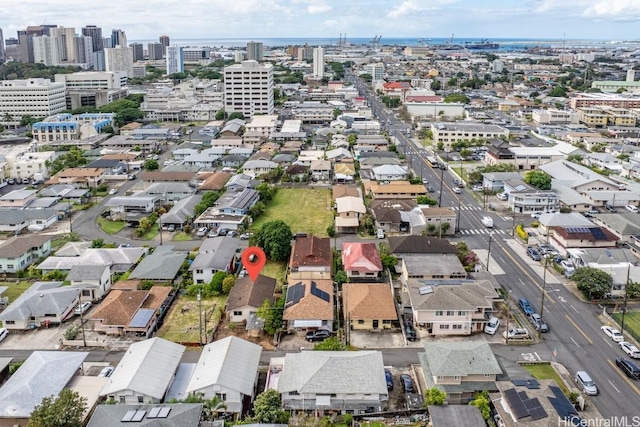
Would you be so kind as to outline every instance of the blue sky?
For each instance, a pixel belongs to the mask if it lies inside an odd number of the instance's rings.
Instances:
[[[178,0],[22,0],[13,2],[0,17],[0,26],[4,32],[4,37],[15,37],[18,29],[43,23],[79,28],[87,24],[102,26],[104,34],[114,28],[123,28],[130,40],[156,39],[162,33],[176,39],[218,38],[337,37],[342,33],[350,37],[372,37],[377,34],[386,37],[417,37],[421,38],[456,37],[559,39],[639,40],[640,0]]]

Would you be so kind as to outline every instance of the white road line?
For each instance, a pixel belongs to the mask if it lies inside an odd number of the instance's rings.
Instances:
[[[568,305],[577,313],[579,313],[579,311],[574,307],[570,304]]]
[[[548,314],[549,311],[547,305],[546,307],[545,305],[544,309]]]
[[[603,339],[607,345],[608,345],[613,348],[613,346],[610,341],[610,340],[603,338]]]
[[[538,352],[534,352],[534,354],[539,361],[543,360],[541,358],[537,353]]]
[[[580,348],[580,347],[573,337],[570,337],[570,338],[577,347]]]
[[[614,384],[611,380],[608,380],[608,381],[615,390],[619,393],[621,393],[620,391]]]

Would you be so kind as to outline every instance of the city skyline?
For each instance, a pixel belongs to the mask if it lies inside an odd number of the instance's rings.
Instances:
[[[349,0],[244,0],[240,2],[189,0],[183,0],[179,4],[171,0],[155,0],[152,8],[148,3],[112,0],[109,4],[107,13],[96,13],[105,5],[94,0],[83,1],[57,0],[54,7],[49,0],[27,0],[12,4],[10,13],[0,17],[0,24],[5,38],[16,37],[16,31],[29,25],[52,24],[75,28],[78,33],[84,25],[96,25],[106,30],[105,35],[113,28],[123,28],[129,40],[150,40],[166,34],[175,39],[204,38],[255,38],[326,37],[337,38],[343,33],[350,37],[414,37],[418,38],[463,37],[553,39],[638,40],[637,25],[640,20],[640,3],[636,0],[527,0],[520,2],[461,0]]]

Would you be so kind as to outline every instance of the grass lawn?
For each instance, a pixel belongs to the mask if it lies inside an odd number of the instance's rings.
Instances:
[[[27,281],[22,281],[18,283],[12,282],[0,282],[0,286],[6,286],[9,288],[1,295],[4,297],[8,297],[10,304],[32,285],[32,283]]]
[[[311,233],[318,236],[327,237],[326,228],[333,223],[333,213],[331,207],[331,192],[327,189],[278,189],[275,197],[269,205],[263,215],[258,218],[251,228],[255,230],[259,229],[265,222],[276,220],[281,220],[289,225],[293,233],[302,232]]]
[[[175,234],[172,240],[177,241],[191,241],[192,239],[192,235],[184,232],[179,232]]]
[[[118,232],[124,228],[126,224],[124,221],[111,221],[102,217],[98,217],[97,222],[101,229],[108,234],[112,235]]]
[[[640,312],[634,312],[628,311],[625,315],[625,330],[631,333],[636,339],[640,338]],[[612,316],[618,324],[621,324],[622,318],[622,313],[613,313]]]
[[[181,295],[175,302],[169,312],[165,321],[158,334],[162,338],[175,342],[192,343],[199,343],[199,318],[198,303],[196,297]],[[208,333],[212,330],[213,326],[219,321],[219,311],[216,310],[217,307],[224,307],[226,301],[226,297],[215,297],[213,298],[203,298],[201,302],[202,308],[202,330],[205,331],[205,319]]]
[[[520,365],[526,369],[532,374],[534,378],[539,379],[551,379],[555,380],[558,385],[562,390],[565,395],[569,396],[569,391],[564,383],[560,377],[554,370],[550,364],[534,364],[530,365]]]
[[[277,262],[269,260],[261,272],[261,274],[271,278],[275,278],[278,282],[276,286],[277,289],[281,289],[283,285],[287,266],[285,262]]]
[[[142,235],[141,240],[153,240],[159,233],[157,226],[153,226],[150,231]],[[163,237],[164,239],[164,234]]]

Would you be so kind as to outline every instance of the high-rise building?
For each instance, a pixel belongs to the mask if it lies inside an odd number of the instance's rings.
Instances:
[[[121,47],[128,47],[126,35],[124,31],[120,29],[114,29],[112,30],[111,39],[111,46],[112,48]]]
[[[151,60],[160,60],[163,58],[164,52],[165,47],[160,43],[148,43],[148,59]]]
[[[87,64],[89,68],[93,67],[93,39],[89,36],[76,36],[74,42],[75,56],[78,64]]]
[[[170,40],[169,36],[165,35],[163,35],[159,37],[159,42],[163,47],[162,51],[163,55],[166,53],[166,49],[170,46]]]
[[[303,46],[305,47],[299,47],[298,50],[298,55],[297,57],[298,61],[308,61],[313,60],[313,49],[308,46]]]
[[[5,48],[4,39],[3,35],[2,28],[0,28],[0,61],[4,62],[5,58]]]
[[[25,80],[16,80],[0,81],[0,122],[6,125],[12,126],[16,126],[20,121],[23,116],[30,116],[38,118],[45,117],[58,113],[66,109],[65,94],[65,87],[64,83],[53,83],[50,79],[35,78]]]
[[[133,49],[133,61],[142,61],[144,58],[144,52],[143,45],[140,43],[132,43],[128,46]]]
[[[262,61],[264,56],[264,50],[262,42],[254,42],[252,41],[247,43],[247,60]]]
[[[10,59],[17,62],[21,62],[21,52],[19,42],[17,38],[9,38],[5,40],[5,61]]]
[[[313,49],[313,76],[320,79],[324,77],[324,47],[318,47]]]
[[[53,40],[59,53],[60,61],[64,63],[76,63],[77,60],[75,56],[75,28],[71,27],[57,27],[49,29],[49,35]]]
[[[37,26],[29,26],[24,30],[18,30],[17,34],[20,46],[20,58],[21,62],[30,63],[34,63],[33,40],[33,36],[39,36],[48,35],[51,28],[58,27],[55,25],[39,25]]]
[[[110,37],[106,37],[102,39],[103,47],[103,51],[104,49],[105,48],[111,48],[115,47],[112,44],[112,40]]]
[[[56,66],[62,64],[61,53],[61,46],[57,44],[55,38],[45,35],[40,36],[32,36],[31,41],[32,41],[33,59],[33,63],[40,63],[47,66]]]
[[[167,75],[184,72],[184,55],[183,48],[175,45],[167,47],[166,52],[166,73]]]
[[[84,106],[99,107],[119,99],[125,98],[128,94],[127,79],[127,74],[124,72],[112,72],[84,71],[67,74],[55,74],[55,81],[58,83],[64,83],[66,87],[66,109],[73,109]]]
[[[129,47],[121,47],[117,48],[104,48],[105,58],[105,71],[123,71],[127,73],[127,76],[133,76],[133,49]]]
[[[241,112],[246,117],[250,117],[257,113],[262,114],[273,114],[274,110],[274,89],[273,68],[273,64],[261,64],[254,60],[248,60],[238,64],[234,64],[224,68],[224,87],[225,111],[230,112]]]
[[[91,37],[92,41],[92,46],[93,52],[98,52],[103,50],[103,45],[102,28],[98,27],[94,25],[88,25],[83,27],[81,31],[83,36],[87,36]]]

